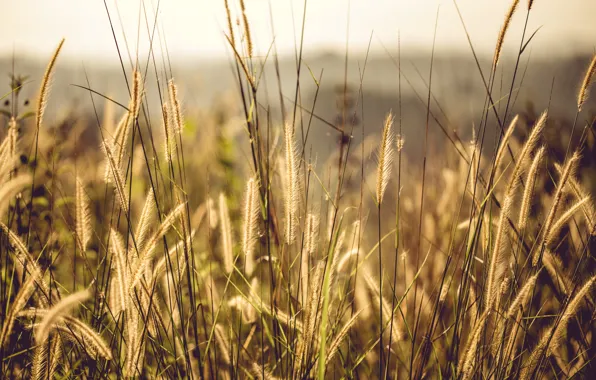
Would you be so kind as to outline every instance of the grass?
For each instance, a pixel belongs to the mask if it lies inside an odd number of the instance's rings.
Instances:
[[[519,2],[514,1],[506,16],[488,76],[477,64],[487,94],[472,144],[450,137],[444,153],[445,166],[426,165],[428,149],[425,142],[423,174],[403,156],[401,105],[397,114],[388,109],[381,136],[376,137],[377,163],[366,159],[370,145],[352,146],[353,124],[333,125],[339,138],[337,152],[321,170],[309,152],[308,136],[315,105],[303,120],[297,82],[293,110],[284,110],[287,120],[275,120],[260,87],[263,60],[255,55],[244,1],[240,1],[242,21],[236,29],[227,0],[228,40],[233,53],[244,136],[231,137],[227,111],[206,112],[194,137],[181,95],[168,67],[154,65],[161,104],[150,104],[143,91],[152,78],[140,64],[130,75],[130,103],[115,110],[112,101],[89,91],[95,114],[86,126],[73,125],[65,132],[44,120],[46,103],[51,102],[50,85],[64,40],[60,43],[41,81],[34,122],[14,106],[6,115],[6,134],[0,146],[0,213],[2,220],[0,282],[0,372],[14,378],[389,378],[567,378],[587,376],[594,368],[594,266],[592,250],[596,216],[591,196],[582,179],[582,155],[587,155],[593,127],[587,122],[578,144],[568,144],[563,160],[550,159],[544,134],[551,126],[547,109],[536,121],[510,114],[510,98],[503,113],[493,100],[503,42]],[[596,60],[591,60],[579,91],[572,133],[587,105]],[[97,129],[98,145],[81,147],[81,129]],[[431,115],[432,63],[426,108],[427,137]],[[523,31],[515,71],[530,40]],[[491,127],[500,135],[493,147],[484,141]],[[17,105],[23,78],[8,95]],[[356,115],[363,88],[358,89],[357,105],[339,111]],[[240,149],[249,152],[244,161],[234,154]],[[151,120],[154,109],[161,119]],[[100,101],[106,109],[100,118]]]

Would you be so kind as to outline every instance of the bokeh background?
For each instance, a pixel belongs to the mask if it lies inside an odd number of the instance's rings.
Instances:
[[[294,106],[298,51],[303,47],[299,97],[300,106],[314,111],[317,117],[312,120],[311,151],[324,162],[337,143],[337,137],[325,123],[336,123],[344,105],[359,107],[353,141],[360,142],[361,136],[379,132],[386,112],[399,109],[398,45],[401,49],[401,118],[407,143],[405,152],[415,163],[419,158],[426,121],[426,93],[436,23],[436,36],[432,86],[433,100],[430,132],[440,140],[448,130],[453,139],[469,140],[484,106],[485,90],[456,6],[458,7],[485,75],[489,72],[496,39],[510,1],[468,0],[372,0],[321,0],[304,2],[293,0],[246,0],[260,76],[261,100],[271,108],[275,122],[281,122],[281,93],[287,110]],[[121,68],[130,72],[137,62],[153,78],[170,71],[179,83],[188,119],[198,118],[198,110],[230,107],[239,101],[232,53],[225,38],[226,20],[223,0],[131,0],[125,1],[21,0],[4,2],[3,11],[7,16],[0,25],[0,72],[26,74],[31,82],[23,87],[24,96],[33,97],[45,63],[60,38],[65,37],[66,42],[57,72],[47,115],[62,117],[73,109],[91,111],[92,105],[88,92],[72,85],[88,86],[122,103],[128,100],[128,91]],[[514,112],[523,113],[530,119],[549,106],[553,117],[564,119],[573,117],[575,97],[582,75],[596,47],[595,2],[584,0],[536,0],[527,24],[526,38],[538,30],[522,57],[511,103]],[[503,56],[493,94],[499,107],[506,102],[526,16],[525,3],[513,18],[503,50]],[[156,81],[150,80],[146,87],[148,104],[158,105]],[[235,17],[242,15],[235,1],[231,2]],[[278,81],[274,64],[277,58],[280,68]],[[156,105],[147,112],[158,113],[161,109]]]
[[[554,163],[564,163],[567,147],[578,147],[583,135],[581,166],[576,179],[594,194],[596,189],[596,95],[592,95],[578,114],[577,94],[596,47],[595,0],[536,0],[526,25],[527,0],[521,0],[508,32],[494,77],[489,79],[496,40],[511,0],[245,0],[254,48],[254,57],[236,59],[224,36],[228,32],[224,0],[1,0],[3,17],[0,23],[0,95],[0,136],[7,133],[9,116],[19,115],[20,161],[36,174],[30,197],[18,198],[16,215],[29,208],[28,219],[16,218],[14,229],[21,237],[34,230],[30,251],[41,252],[40,264],[74,289],[91,281],[87,262],[103,262],[108,228],[131,224],[123,218],[112,224],[111,185],[106,185],[101,137],[117,135],[115,124],[125,112],[117,104],[129,104],[131,75],[136,67],[145,81],[142,108],[124,155],[131,214],[138,215],[150,186],[163,201],[160,212],[177,200],[179,183],[188,203],[190,226],[199,228],[194,243],[198,266],[188,270],[216,290],[228,285],[226,262],[234,253],[225,248],[226,228],[240,232],[242,195],[247,179],[255,175],[246,121],[259,130],[258,146],[266,146],[267,178],[272,174],[271,214],[282,219],[283,183],[291,177],[283,175],[284,121],[294,122],[301,162],[308,165],[309,180],[302,215],[319,215],[321,246],[331,247],[332,237],[340,232],[336,216],[359,222],[351,232],[351,240],[373,255],[362,263],[376,278],[400,279],[394,295],[405,295],[406,285],[418,278],[425,301],[465,297],[456,285],[461,278],[458,258],[479,258],[470,271],[477,280],[467,285],[479,292],[491,248],[491,231],[496,211],[481,180],[499,172],[490,193],[501,201],[507,170],[514,161],[507,158],[493,169],[490,159],[501,131],[493,111],[489,110],[484,80],[494,83],[490,93],[504,125],[519,114],[519,124],[508,144],[516,155],[541,112],[550,110],[539,144],[546,146],[545,169],[536,184],[536,199],[531,208],[528,242],[541,235],[540,225],[551,208],[555,186]],[[406,142],[380,210],[375,200],[377,157],[383,121],[390,110],[395,116],[395,128]],[[72,248],[74,216],[69,213],[76,177],[81,178],[92,205],[94,246],[79,258]],[[167,103],[167,83],[172,77],[178,87],[185,119],[178,145],[182,154],[161,167],[166,147],[161,104]],[[560,268],[580,268],[577,284],[584,283],[583,274],[594,273],[594,259],[582,266],[579,252],[594,252],[594,238],[581,250],[590,220],[583,224],[569,223],[569,238],[556,248],[563,258]],[[57,65],[40,135],[36,135],[33,114],[41,78],[53,51],[63,37],[67,39]],[[541,315],[559,315],[565,291],[549,279],[545,287],[541,279],[536,305]],[[259,239],[260,286],[266,289],[273,256],[264,254],[269,232]],[[376,322],[363,314],[357,337],[350,344],[360,356]],[[247,80],[235,62],[247,64],[257,77],[258,92],[242,99]],[[406,309],[422,308],[424,327],[436,313],[418,298],[404,297]],[[452,363],[450,334],[442,334],[437,362]],[[523,352],[534,346],[546,317],[529,321],[532,330]],[[399,246],[389,237],[376,249],[382,232],[399,221]],[[580,356],[571,339],[560,364],[561,369]],[[312,251],[303,268],[315,268],[328,251]],[[438,330],[446,331],[454,310],[450,305],[438,319]],[[469,255],[466,249],[473,228],[483,240]],[[364,378],[375,370],[378,359],[368,354]],[[487,219],[467,218],[490,202]],[[214,199],[219,201],[221,233],[216,231]],[[451,290],[442,288],[448,266],[454,280]],[[160,366],[162,352],[149,361],[148,374]],[[274,250],[283,263],[286,245],[275,243]],[[237,0],[231,0],[233,18],[242,17]],[[350,301],[342,287],[337,287],[338,299]],[[212,292],[211,299],[201,297],[200,304],[217,304]],[[511,240],[512,250],[523,251],[515,236]],[[26,364],[24,338],[18,360]],[[522,276],[513,270],[512,290]],[[246,351],[259,352],[256,339]],[[235,32],[238,41],[243,30],[241,20]],[[420,260],[430,258],[418,276]],[[477,162],[476,149],[481,145],[483,157]],[[233,226],[224,221],[229,207]],[[519,47],[532,39],[518,59]],[[575,141],[569,140],[576,117]],[[280,295],[280,304],[295,302]],[[465,328],[475,326],[462,318]],[[344,285],[350,290],[351,274]],[[333,208],[334,197],[342,204]],[[470,144],[477,137],[483,144]]]

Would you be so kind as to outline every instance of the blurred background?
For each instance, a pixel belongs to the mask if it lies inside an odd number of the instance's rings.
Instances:
[[[501,131],[518,113],[520,122],[508,144],[513,158],[542,111],[550,110],[539,144],[546,146],[545,169],[535,184],[537,197],[530,205],[531,223],[511,238],[511,290],[523,278],[516,265],[539,244],[547,209],[551,223],[557,209],[550,204],[566,198],[554,197],[554,163],[563,163],[568,147],[582,146],[578,183],[596,195],[596,86],[580,113],[576,96],[596,48],[596,0],[535,0],[530,13],[527,0],[520,0],[506,35],[499,64],[493,72],[495,44],[512,0],[244,0],[255,53],[247,54],[241,0],[1,0],[3,17],[0,23],[0,140],[10,131],[9,147],[19,154],[22,170],[33,173],[31,196],[17,196],[15,230],[41,258],[40,263],[76,290],[79,278],[92,283],[114,261],[104,254],[112,236],[107,229],[127,226],[126,241],[132,235],[130,214],[136,224],[149,187],[153,189],[160,214],[181,199],[188,200],[190,226],[197,229],[195,252],[186,274],[205,278],[204,284],[215,284],[210,298],[186,298],[186,291],[176,290],[176,302],[195,324],[194,358],[200,358],[196,324],[219,326],[238,336],[249,334],[244,347],[252,363],[267,363],[275,354],[276,364],[286,362],[285,342],[272,338],[267,352],[257,344],[265,329],[245,322],[236,331],[221,323],[213,305],[222,306],[232,277],[232,230],[241,231],[243,192],[248,177],[271,180],[265,209],[270,213],[257,247],[262,274],[252,277],[264,293],[279,261],[281,287],[269,286],[279,305],[303,305],[290,287],[317,265],[338,241],[344,214],[349,237],[370,254],[375,276],[400,279],[394,294],[405,294],[406,285],[419,277],[425,303],[405,298],[404,306],[425,316],[416,342],[416,326],[411,353],[430,353],[448,369],[460,344],[469,333],[448,321],[453,317],[476,337],[476,326],[464,319],[466,286],[480,292],[488,260],[506,246],[497,246],[490,257],[496,203],[487,194],[500,198],[513,161],[505,151],[501,170],[489,161]],[[321,251],[302,241],[312,257],[293,261],[294,245],[275,242],[270,253],[269,232],[297,224],[281,213],[289,209],[282,200],[283,184],[300,177],[284,174],[284,121],[293,122],[305,183],[294,186],[300,217],[319,214]],[[405,142],[381,208],[375,197],[379,136],[388,112],[395,114],[394,128]],[[572,287],[557,267],[552,275],[553,293],[540,281],[539,318],[524,318],[524,352],[537,341],[543,324],[558,313]],[[585,247],[583,231],[575,221],[562,234],[571,236],[555,248],[565,260],[552,265],[576,270],[574,274],[594,273],[595,261],[584,259],[584,252],[594,252],[595,238]],[[89,198],[93,224],[93,249],[79,253],[72,228],[80,219],[75,177]],[[34,123],[37,93],[48,62],[62,37],[66,41],[59,56],[43,122],[38,132]],[[132,72],[136,68],[144,80],[141,110],[130,135],[116,128],[129,101]],[[165,131],[162,104],[167,103],[168,81],[173,78],[178,87],[185,121],[180,135]],[[363,314],[359,335],[350,344],[359,355],[346,355],[347,368],[363,359],[376,368],[377,359],[364,350],[376,320]],[[104,178],[122,168],[131,211],[125,219],[110,202],[112,186]],[[558,367],[583,358],[584,335],[581,325],[568,330],[572,337]],[[337,288],[337,322],[343,321],[343,300],[350,300],[351,278]],[[119,162],[107,171],[102,139],[116,149]],[[316,331],[317,307],[308,306],[302,320],[307,331]],[[147,369],[178,362],[176,355],[155,354]],[[226,2],[230,7],[238,57],[229,46]],[[297,276],[285,274],[286,258],[302,266]],[[15,357],[26,364],[29,346],[15,346]],[[381,244],[381,235],[397,222],[400,231]],[[426,307],[449,305],[453,297],[458,303],[441,315]],[[247,123],[259,137],[257,150],[248,142]],[[464,286],[448,294],[447,275]],[[13,287],[0,283],[0,298],[8,300]],[[369,286],[376,305],[384,289]],[[254,75],[257,89],[247,96],[249,76]],[[594,216],[584,210],[587,229]],[[16,118],[15,128],[7,129],[11,116]],[[482,316],[480,326],[494,325]],[[492,367],[498,357],[486,355]],[[364,289],[365,311],[371,312]],[[175,299],[168,284],[166,298]],[[405,311],[410,324],[416,314]],[[497,282],[500,295],[508,289]],[[211,266],[220,260],[223,271]],[[304,222],[304,230],[318,229]],[[405,370],[401,356],[395,363]],[[173,145],[167,136],[180,137]],[[481,145],[483,157],[475,155]]]
[[[167,41],[170,57],[180,64],[186,59],[227,58],[229,50],[222,33],[227,29],[224,0],[93,0],[89,1],[67,0],[21,0],[4,2],[3,13],[8,15],[0,27],[3,38],[0,44],[0,52],[5,55],[15,54],[37,58],[50,54],[57,41],[64,36],[69,42],[63,53],[76,62],[92,62],[113,63],[117,56],[106,10],[110,12],[118,39],[126,37],[133,53],[138,45],[142,54],[148,50],[147,25],[153,26],[157,14],[159,42]],[[404,47],[430,51],[437,11],[440,7],[437,37],[437,50],[470,52],[453,0],[313,0],[305,2],[301,0],[245,0],[257,54],[266,54],[274,38],[279,53],[293,55],[299,38],[303,16],[305,20],[305,52],[332,51],[344,55],[346,44],[351,52],[363,53],[366,49],[373,31],[372,49],[379,52],[383,43],[390,48],[395,48],[399,29]],[[590,51],[593,46],[596,29],[592,17],[596,9],[596,3],[588,0],[540,0],[534,2],[528,29],[533,30],[540,26],[544,28],[534,42],[535,54],[550,56]],[[507,0],[458,0],[457,3],[476,47],[486,54],[490,54],[504,16],[511,2]],[[525,16],[526,0],[521,0],[519,16],[513,20],[512,32],[520,32]],[[230,6],[238,15],[237,2],[231,1]],[[511,43],[509,52],[516,52],[517,44]]]
[[[348,123],[355,128],[354,139],[379,131],[386,113],[391,110],[400,115],[406,140],[406,152],[414,161],[421,149],[426,120],[426,102],[435,27],[436,35],[432,83],[431,134],[444,137],[446,129],[453,139],[470,140],[473,126],[479,123],[486,92],[470,46],[471,42],[485,76],[490,70],[495,43],[510,0],[320,0],[304,2],[297,0],[245,0],[255,49],[255,68],[260,80],[261,100],[271,108],[275,122],[281,122],[281,98],[286,109],[292,109],[296,91],[297,57],[302,47],[299,100],[303,118],[308,119],[314,104],[311,147],[323,160],[336,144],[337,135],[327,125],[336,123],[346,107],[358,116]],[[226,113],[240,100],[232,52],[225,38],[226,14],[223,0],[88,0],[22,0],[4,2],[3,11],[6,16],[0,26],[0,72],[29,75],[22,90],[25,98],[34,96],[46,62],[61,38],[66,37],[47,114],[59,118],[74,110],[91,112],[93,105],[88,92],[72,85],[87,86],[124,104],[129,97],[123,69],[129,74],[137,61],[147,76],[148,113],[160,113],[156,78],[172,75],[180,86],[187,118],[200,124],[198,110],[223,108]],[[525,33],[525,40],[538,31],[522,55],[510,107],[530,119],[550,105],[551,116],[566,119],[574,116],[577,89],[596,46],[596,2],[585,0],[539,0],[534,2]],[[527,1],[521,1],[506,38],[493,92],[498,107],[505,107],[527,14]],[[241,17],[238,1],[230,1],[233,17]],[[401,54],[402,77],[398,75],[398,50]],[[275,67],[276,59],[279,64],[279,81]],[[400,78],[402,102],[399,106]],[[470,38],[470,43],[464,30],[464,23]],[[95,107],[103,103],[97,97]],[[9,84],[8,74],[2,80]]]

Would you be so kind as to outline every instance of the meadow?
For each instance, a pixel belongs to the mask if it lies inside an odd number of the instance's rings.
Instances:
[[[187,109],[168,61],[149,59],[121,72],[130,92],[125,104],[82,83],[75,90],[91,104],[90,113],[73,109],[61,117],[46,118],[46,107],[52,103],[52,82],[66,40],[59,41],[39,80],[12,74],[0,121],[0,372],[3,378],[64,379],[162,378],[167,379],[320,379],[433,378],[482,379],[587,378],[594,371],[595,287],[596,211],[593,198],[596,139],[591,87],[596,71],[596,55],[585,62],[571,106],[564,117],[551,117],[549,106],[534,112],[514,113],[514,94],[523,83],[524,58],[535,34],[526,28],[520,37],[509,32],[512,17],[529,17],[534,2],[513,1],[503,23],[488,68],[474,54],[484,106],[475,115],[471,142],[442,124],[434,99],[432,77],[433,55],[429,55],[430,66],[419,134],[413,142],[403,129],[401,53],[395,55],[400,104],[383,112],[376,132],[366,136],[361,125],[364,96],[361,85],[338,89],[337,117],[332,121],[317,116],[316,105],[299,102],[301,81],[295,82],[291,97],[263,92],[263,60],[275,63],[277,56],[255,56],[244,1],[240,0],[240,14],[234,14],[225,0],[221,8],[227,12],[226,38],[233,56],[231,67],[237,80],[233,98],[204,109]],[[333,151],[322,158],[312,152],[313,120],[324,123],[335,142]],[[520,41],[511,83],[500,78],[502,47],[506,38]],[[38,88],[29,108],[22,91],[27,85]],[[145,88],[155,86],[159,99],[147,99]],[[420,164],[404,153],[414,143]],[[297,51],[297,70],[307,71]],[[440,131],[440,144],[429,128]],[[311,70],[317,93],[320,82]]]

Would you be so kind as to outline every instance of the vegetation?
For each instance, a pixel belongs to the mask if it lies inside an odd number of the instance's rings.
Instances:
[[[353,126],[362,93],[329,128],[338,135],[338,150],[321,168],[309,151],[309,130],[314,112],[303,113],[297,84],[294,106],[286,106],[280,92],[283,120],[274,120],[261,90],[260,59],[254,55],[244,0],[237,25],[226,0],[227,38],[234,54],[240,109],[227,105],[203,112],[199,128],[185,117],[183,102],[169,68],[154,66],[162,104],[149,104],[144,91],[152,77],[142,64],[125,76],[131,92],[126,106],[88,88],[95,112],[92,118],[50,126],[43,117],[64,40],[60,42],[41,81],[34,113],[19,113],[19,93],[27,78],[13,77],[4,138],[0,146],[0,326],[0,373],[12,378],[417,378],[566,378],[586,376],[594,370],[594,244],[596,209],[581,172],[589,169],[584,158],[594,146],[594,121],[583,121],[596,65],[596,55],[588,65],[578,92],[573,127],[558,160],[544,134],[551,127],[548,109],[535,118],[511,115],[510,96],[498,107],[492,89],[498,79],[499,58],[512,16],[524,6],[514,0],[501,29],[490,72],[482,73],[487,99],[470,145],[446,133],[445,167],[427,166],[432,89],[432,65],[429,79],[423,166],[408,165],[400,109],[388,112],[380,135],[352,147]],[[523,33],[517,58],[518,64],[534,34]],[[494,126],[498,137],[494,146],[484,140]],[[229,126],[239,121],[243,129],[237,136]],[[373,145],[377,153],[376,163],[369,160]],[[89,130],[98,144],[89,144]],[[514,76],[509,93],[518,85]],[[532,0],[524,9],[530,15]]]

